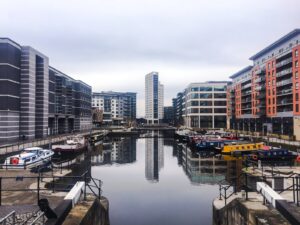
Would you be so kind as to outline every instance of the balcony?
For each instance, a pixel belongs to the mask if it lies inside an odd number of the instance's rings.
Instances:
[[[285,89],[281,91],[277,91],[276,95],[279,96],[291,95],[292,93],[292,89]]]
[[[241,94],[243,95],[241,95],[242,97],[246,96],[251,95],[252,91],[250,90],[248,91],[247,91]]]
[[[286,65],[290,63],[292,63],[292,58],[287,58],[289,59],[286,59],[276,64],[276,68],[278,68]]]
[[[254,82],[258,83],[265,82],[266,78],[265,80],[265,77],[260,77],[254,80],[256,81]]]
[[[292,72],[292,68],[288,68],[290,69],[286,69],[281,71],[277,73],[276,72],[276,77],[280,77],[290,74],[292,74],[293,70]]]
[[[242,90],[245,89],[249,88],[249,86],[250,88],[252,84],[250,83],[248,84],[247,84],[243,86],[242,85]]]
[[[282,100],[278,102],[277,101],[277,106],[281,106],[292,105],[293,104],[293,100],[291,99],[284,99]]]
[[[240,102],[245,103],[250,103],[251,102],[251,98],[245,98],[247,99],[242,99],[242,101]]]
[[[276,83],[277,88],[278,87],[288,85],[288,84],[292,84],[292,80],[293,82],[292,78],[290,78],[285,80],[284,80]]]

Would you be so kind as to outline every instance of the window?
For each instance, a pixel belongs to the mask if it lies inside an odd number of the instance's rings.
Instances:
[[[226,113],[226,108],[215,108],[214,111],[214,113]]]
[[[214,93],[214,98],[226,98],[226,93]]]
[[[191,87],[191,91],[196,91],[200,90],[196,87],[192,88]]]
[[[200,108],[200,113],[212,113],[212,109],[210,108]]]
[[[226,87],[225,89],[225,86],[221,87],[214,87],[214,91],[225,91]]]
[[[212,94],[208,93],[204,94],[203,92],[201,95],[200,93],[200,98],[203,99],[205,99],[212,98]]]
[[[295,57],[298,57],[298,50],[295,50]]]
[[[298,61],[299,60],[295,61],[295,67],[298,68]]]
[[[200,87],[200,91],[212,91],[212,87]]]
[[[191,106],[198,106],[199,104],[199,102],[197,101],[191,101]]]
[[[296,104],[296,112],[299,112],[299,104]]]
[[[296,90],[298,90],[299,86],[299,84],[300,83],[296,82],[295,87]]]
[[[298,71],[296,71],[295,74],[295,78],[298,79]]]

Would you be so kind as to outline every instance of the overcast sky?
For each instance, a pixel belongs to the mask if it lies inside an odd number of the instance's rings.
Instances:
[[[152,71],[159,71],[161,83],[165,85],[165,105],[171,105],[171,99],[191,82],[200,82],[210,80],[227,80],[230,75],[250,64],[248,58],[266,46],[292,30],[300,27],[300,0],[294,0],[148,0],[45,0],[1,0],[0,23],[0,36],[8,37],[23,45],[30,45],[48,56],[52,66],[75,78],[80,79],[93,87],[93,91],[132,91],[138,93],[138,116],[144,116],[144,75]]]

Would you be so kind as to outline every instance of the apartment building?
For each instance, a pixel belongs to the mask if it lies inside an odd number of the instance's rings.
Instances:
[[[185,96],[183,92],[179,92],[176,97],[172,99],[172,103],[174,111],[174,125],[176,126],[180,126],[184,124],[183,116],[183,112],[185,103]]]
[[[269,134],[275,134],[280,135],[293,136],[297,139],[300,139],[299,120],[300,111],[299,107],[300,101],[299,96],[300,92],[299,85],[299,66],[300,58],[299,54],[300,48],[300,29],[296,29],[281,38],[263,49],[250,58],[254,64],[231,76],[232,82],[227,92],[228,100],[228,116],[229,120],[228,125],[231,129]]]
[[[181,116],[184,122],[184,126],[195,129],[213,129],[226,128],[227,115],[226,111],[227,107],[227,96],[226,92],[227,82],[222,81],[218,82],[209,81],[211,82],[197,83],[191,83],[183,92],[178,94],[176,100],[176,112],[177,122]]]
[[[119,125],[125,123],[131,122],[136,120],[136,93],[130,92],[113,92],[94,92],[92,95],[92,107],[98,109],[102,112],[102,116],[103,120],[101,122],[105,124],[110,124]]]
[[[159,80],[159,76],[158,72],[152,72],[148,74],[147,74],[145,78],[145,120],[146,118],[148,124],[156,124],[161,122],[163,118],[164,110],[163,112],[164,100],[164,88],[162,84],[161,84]]]
[[[53,68],[49,67],[49,58],[35,49],[29,46],[22,46],[8,38],[0,38],[0,142],[5,142],[22,139],[27,139],[42,138],[46,136],[50,133],[54,134],[58,133],[58,125],[55,129],[54,123],[51,119],[55,113],[59,117],[63,114],[71,115],[73,113],[60,113],[57,108],[63,105],[58,100],[60,95],[66,95],[59,92],[58,87],[59,86],[57,76],[52,73]],[[74,93],[74,102],[72,98],[72,107],[76,108],[74,116],[75,120],[80,121],[71,130],[78,131],[91,128],[91,107],[90,105],[91,87],[80,81],[71,80],[74,82],[74,89],[78,91]],[[85,101],[82,107],[78,107],[78,102]],[[68,128],[62,131],[67,132]]]

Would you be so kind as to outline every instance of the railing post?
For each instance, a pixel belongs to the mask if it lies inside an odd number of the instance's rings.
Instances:
[[[84,184],[85,182],[84,189],[84,200],[86,200],[86,191],[87,187],[86,189],[87,183],[87,173],[85,173],[84,176]]]
[[[247,173],[245,173],[245,186],[246,196],[246,200],[248,200],[248,184],[247,177]]]
[[[99,184],[98,189],[98,196],[100,201],[101,197],[101,182],[99,179],[98,184],[99,182],[98,186]]]
[[[37,204],[39,202],[40,196],[40,176],[38,176],[37,179]]]
[[[297,202],[297,206],[299,206],[299,175],[296,179],[296,194],[297,196],[296,195]]]
[[[222,192],[221,185],[219,185],[219,186],[219,200],[222,200],[222,195],[221,190]]]
[[[295,179],[294,181],[295,177],[292,177],[293,185],[293,201],[295,204]]]
[[[53,189],[52,191],[54,194],[55,190],[55,183],[54,174],[52,177],[52,189]]]
[[[227,189],[225,188],[224,192],[225,190],[225,207],[227,203],[227,193],[226,195]]]
[[[0,207],[2,204],[2,177],[0,177]]]

